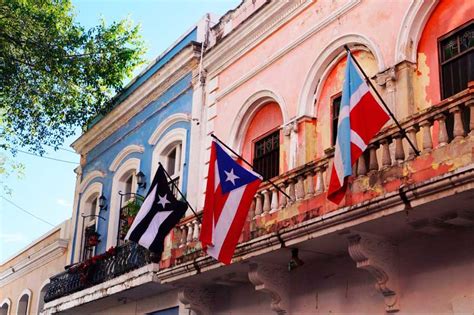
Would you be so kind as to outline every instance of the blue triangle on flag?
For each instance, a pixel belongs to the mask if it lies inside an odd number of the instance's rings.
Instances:
[[[237,188],[241,187],[250,183],[260,178],[254,173],[246,169],[233,160],[232,157],[227,154],[222,147],[215,142],[214,143],[216,146],[216,156],[220,181],[221,188],[223,193],[227,193]]]

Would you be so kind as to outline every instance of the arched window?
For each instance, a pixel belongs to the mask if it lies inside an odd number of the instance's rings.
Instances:
[[[23,291],[19,300],[18,299],[17,311],[17,315],[27,315],[29,312],[30,301],[31,295],[31,291],[27,289]]]
[[[132,199],[137,189],[136,176],[137,170],[133,169],[127,172],[120,177],[118,181],[118,188],[120,193],[123,194],[122,202],[126,203],[127,202],[131,199]]]
[[[158,142],[153,150],[152,167],[152,177],[157,170],[159,162],[161,163],[176,185],[181,189],[182,187],[185,156],[186,146],[187,130],[183,128],[175,128],[166,133]]]
[[[44,303],[44,298],[48,290],[50,284],[49,283],[49,279],[46,284],[42,287],[39,293],[38,302],[38,307],[37,312],[39,313],[43,310],[45,302]]]
[[[99,214],[98,203],[99,193],[97,192],[89,196],[85,201],[85,208],[83,212],[84,217],[83,238],[84,240],[82,246],[82,260],[88,259],[94,256],[96,245],[92,242],[97,242],[93,239],[98,238],[97,231],[97,217],[95,217]]]
[[[319,96],[315,104],[315,111],[318,118],[317,124],[319,132],[317,136],[318,138],[317,142],[322,144],[318,149],[317,156],[324,156],[323,149],[327,149],[333,147],[336,141],[337,135],[338,119],[341,100],[341,95],[347,61],[346,53],[342,52],[329,67],[326,75],[323,79]],[[369,76],[370,77],[377,72],[377,63],[373,54],[369,51],[360,49],[361,50],[353,50],[353,54]]]
[[[89,236],[96,233],[98,221],[98,216],[100,212],[98,199],[102,194],[103,185],[99,182],[94,182],[87,186],[82,194],[79,206],[80,216],[78,216],[79,222],[78,220],[77,228],[76,246],[75,255],[76,261],[82,261],[91,257],[95,254],[95,246],[88,241]]]
[[[177,142],[170,145],[170,146],[164,153],[163,151],[162,157],[165,167],[168,173],[173,178],[178,177],[181,170],[181,158],[182,144],[181,142]]]
[[[135,198],[135,194],[137,191],[137,184],[136,175],[140,170],[140,160],[137,158],[129,158],[118,167],[114,175],[112,185],[110,207],[109,219],[107,237],[107,243],[106,247],[116,246],[118,244],[119,236],[119,231],[121,208],[126,204]]]
[[[9,315],[10,307],[11,303],[10,299],[6,298],[8,299],[3,300],[0,307],[0,315]]]
[[[254,169],[266,179],[272,178],[280,174],[280,155],[281,127],[283,123],[283,117],[279,105],[274,102],[269,102],[261,107],[255,114],[248,126],[245,135],[242,150],[243,157],[253,162]]]

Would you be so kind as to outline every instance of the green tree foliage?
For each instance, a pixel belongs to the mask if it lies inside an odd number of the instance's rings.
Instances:
[[[139,28],[126,19],[107,26],[104,22],[90,29],[86,29],[74,21],[73,7],[70,0],[0,0],[0,114],[0,128],[1,146],[10,148],[21,147],[42,153],[45,145],[57,147],[79,127],[83,127],[94,117],[110,110],[112,96],[121,90],[124,80],[132,75],[132,71],[143,62],[142,57],[144,50],[143,42],[138,33]]]

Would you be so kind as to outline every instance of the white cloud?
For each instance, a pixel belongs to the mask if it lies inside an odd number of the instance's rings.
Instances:
[[[24,234],[20,233],[0,233],[0,241],[3,243],[15,243],[22,242],[26,241],[26,237]]]
[[[61,199],[57,199],[56,202],[59,205],[63,207],[69,208],[72,207],[72,202],[71,202],[68,200]]]

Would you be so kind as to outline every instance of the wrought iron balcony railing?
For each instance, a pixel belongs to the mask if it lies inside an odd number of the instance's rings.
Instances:
[[[95,256],[83,262],[68,267],[66,271],[52,277],[46,294],[44,298],[45,302],[48,302],[114,278],[138,268],[142,267],[152,262],[153,258],[148,250],[132,242],[128,242],[120,246],[111,249],[104,254]]]

